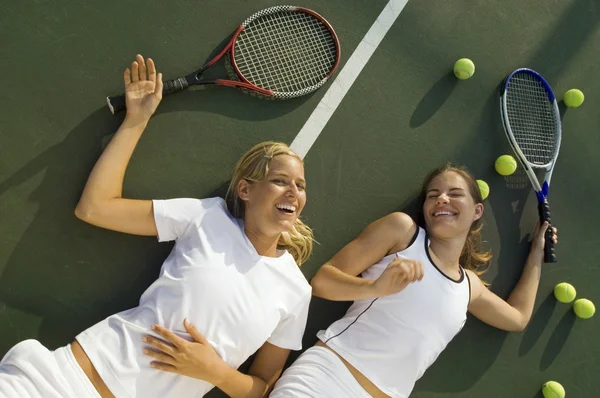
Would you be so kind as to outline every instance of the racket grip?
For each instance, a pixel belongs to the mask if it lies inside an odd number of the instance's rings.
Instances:
[[[184,77],[180,77],[175,79],[166,81],[164,82],[163,91],[163,96],[169,95],[175,93],[185,90],[189,85],[187,81]]]
[[[545,201],[538,204],[538,209],[541,223],[546,221],[550,224],[548,228],[545,233],[544,261],[546,263],[552,263],[557,262],[557,260],[554,249],[554,244],[552,240],[553,236],[551,220],[550,207],[548,202]]]
[[[164,82],[163,91],[163,96],[169,95],[178,92],[185,90],[189,85],[187,81],[184,77],[180,77],[175,79]],[[107,104],[111,112],[114,114],[118,113],[126,109],[126,102],[125,95],[124,94],[117,96],[111,96],[107,97]]]

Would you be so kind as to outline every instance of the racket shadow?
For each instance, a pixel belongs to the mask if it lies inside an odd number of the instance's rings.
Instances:
[[[168,114],[168,113],[186,111],[216,114],[239,120],[250,121],[264,121],[281,117],[295,110],[311,98],[315,94],[288,100],[270,100],[262,99],[243,93],[239,90],[223,87],[216,87],[209,86],[200,89],[182,92],[172,96],[164,97],[155,115]]]

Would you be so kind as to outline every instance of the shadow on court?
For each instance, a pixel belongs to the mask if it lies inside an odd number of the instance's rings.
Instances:
[[[595,28],[600,22],[600,3],[595,0],[578,0],[572,2],[570,7],[562,16],[560,21],[547,39],[541,43],[537,51],[531,56],[530,67],[539,71],[551,83],[559,79],[565,71],[569,68],[573,58],[589,40]]]
[[[142,291],[157,274],[160,261],[167,253],[164,247],[160,248],[148,238],[137,238],[95,228],[76,219],[73,212],[89,172],[101,152],[102,137],[116,130],[120,120],[112,118],[104,108],[95,112],[72,131],[64,141],[45,151],[0,184],[0,195],[40,173],[44,174],[43,180],[29,199],[39,205],[37,213],[10,256],[0,278],[0,300],[10,306],[39,317],[41,321],[38,339],[52,349],[70,342],[75,334],[111,313],[134,305]],[[4,337],[0,343],[0,355],[4,354],[10,347],[26,337],[15,330],[13,334]],[[146,267],[136,266],[144,262]]]
[[[75,335],[108,315],[137,305],[141,293],[156,279],[161,264],[171,248],[170,244],[159,245],[155,238],[133,236],[100,229],[77,220],[73,212],[91,169],[125,115],[112,116],[107,108],[101,108],[92,114],[71,131],[63,141],[42,153],[0,184],[0,195],[43,173],[43,179],[29,199],[38,205],[37,213],[11,254],[0,276],[0,303],[37,317],[40,323],[38,334],[29,336],[13,328],[0,340],[0,358],[13,345],[27,338],[36,337],[51,349],[69,343]],[[218,88],[209,93],[210,87],[198,92],[184,92],[165,99],[157,114],[182,111],[193,111],[220,114],[230,118],[251,121],[272,119],[291,111],[308,98],[285,101],[264,101],[228,88]],[[227,187],[216,182],[207,184],[213,177],[208,169],[204,174],[193,174],[196,180],[184,180],[180,175],[186,165],[173,163],[162,151],[155,155],[173,166],[157,176],[129,170],[133,175],[140,174],[156,185],[152,192],[157,197],[175,197],[179,191],[190,197],[208,197],[211,193],[224,195]],[[204,131],[199,125],[195,143],[209,143],[219,131]],[[138,197],[135,181],[130,185],[125,177],[124,197]],[[151,134],[142,138],[140,147],[153,139]],[[218,157],[218,154],[202,153],[208,158]],[[178,128],[167,126],[171,131]]]
[[[429,90],[417,106],[411,117],[409,124],[411,128],[416,128],[427,122],[443,105],[450,96],[453,90],[459,82],[451,70],[450,72],[439,79]]]

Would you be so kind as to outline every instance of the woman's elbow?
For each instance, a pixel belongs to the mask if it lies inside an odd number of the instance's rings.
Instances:
[[[85,222],[89,223],[93,223],[93,219],[96,212],[93,205],[81,199],[75,208],[74,213],[77,218]]]
[[[531,317],[527,317],[523,316],[522,317],[514,322],[514,323],[509,329],[510,332],[523,332],[529,324],[530,318]]]
[[[320,268],[319,270],[313,277],[310,282],[312,289],[312,295],[318,297],[323,297],[323,293],[325,289],[323,285],[324,285],[324,279]]]

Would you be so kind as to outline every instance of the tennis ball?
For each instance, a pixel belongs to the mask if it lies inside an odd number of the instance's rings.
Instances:
[[[477,183],[479,187],[481,194],[483,200],[484,200],[488,197],[489,193],[490,190],[488,185],[485,181],[481,180],[477,180]]]
[[[500,175],[504,176],[508,176],[512,174],[516,171],[517,167],[517,163],[515,159],[510,155],[501,155],[495,162],[495,169]]]
[[[548,381],[543,385],[542,389],[542,393],[545,398],[564,398],[566,394],[563,386],[559,383],[555,381]]]
[[[570,284],[565,282],[563,282],[556,285],[554,289],[554,294],[556,298],[559,302],[566,303],[570,303],[575,299],[576,295],[576,291],[574,287]]]
[[[595,311],[595,306],[590,300],[581,298],[575,301],[573,308],[574,311],[577,316],[583,319],[589,319],[594,315]]]
[[[474,62],[467,58],[462,58],[457,61],[454,65],[454,73],[457,78],[461,80],[465,80],[471,77],[475,72],[475,67]]]
[[[567,107],[573,107],[571,108],[579,107],[584,101],[584,96],[583,92],[578,89],[570,89],[565,93],[564,98],[564,102]]]

